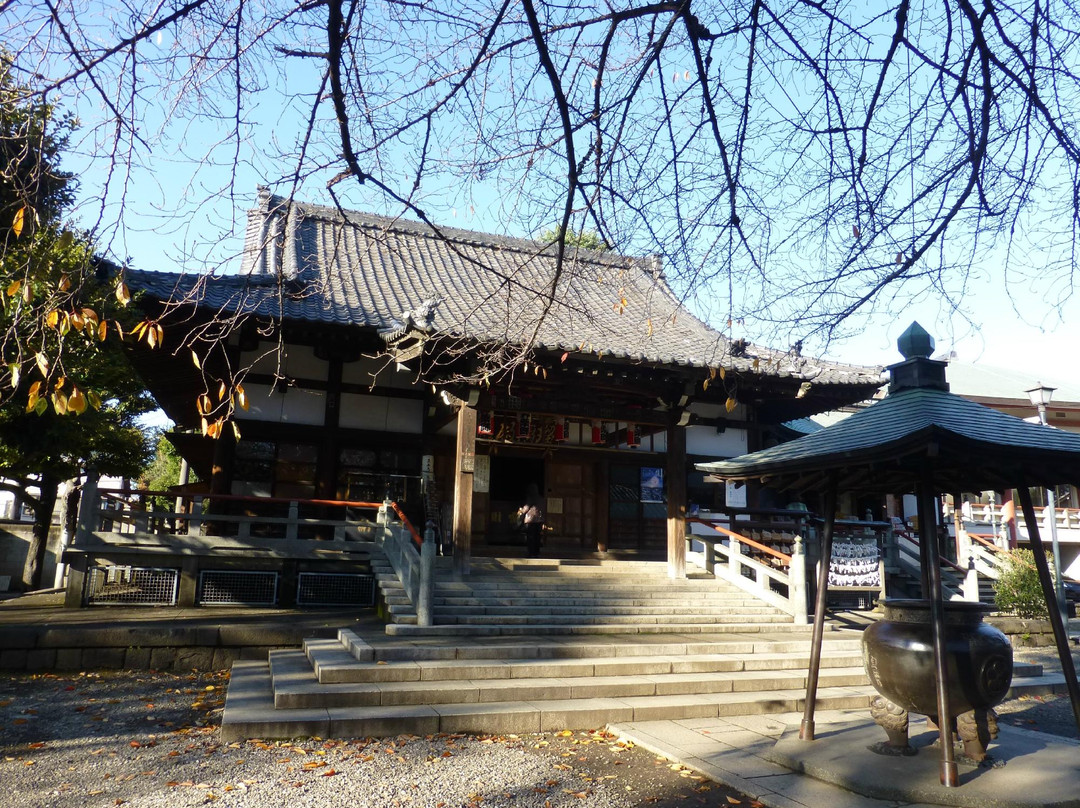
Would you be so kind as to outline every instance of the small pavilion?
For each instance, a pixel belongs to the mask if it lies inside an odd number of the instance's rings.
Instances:
[[[890,367],[891,381],[887,397],[836,425],[788,443],[731,459],[698,465],[699,469],[726,481],[759,482],[775,489],[822,493],[824,500],[821,558],[830,557],[838,491],[883,494],[917,493],[923,595],[930,603],[939,724],[942,739],[941,784],[958,786],[958,774],[950,736],[949,683],[946,675],[945,616],[940,570],[941,542],[935,496],[940,493],[1017,489],[1031,537],[1031,543],[1078,729],[1080,725],[1080,690],[1034,511],[1030,488],[1080,482],[1080,436],[1024,421],[951,394],[945,375],[946,362],[929,359],[935,342],[916,322],[897,341],[905,360]],[[828,564],[820,564],[806,705],[799,737],[814,740],[814,712],[826,604]]]

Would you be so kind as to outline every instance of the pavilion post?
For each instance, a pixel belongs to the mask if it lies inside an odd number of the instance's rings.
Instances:
[[[931,623],[937,691],[937,718],[942,754],[940,773],[940,783],[947,787],[959,786],[958,770],[955,758],[952,737],[952,717],[949,710],[949,687],[947,666],[944,607],[941,583],[940,554],[937,533],[937,510],[934,490],[929,480],[925,478],[917,487],[920,540],[920,559],[924,577],[929,583],[927,595],[930,602]]]
[[[1018,487],[1019,496],[1040,581],[1045,599],[1058,653],[1070,699],[1075,721],[1080,732],[1080,688],[1068,641],[1067,633],[1058,604],[1055,587],[1051,576],[1040,534],[1029,488],[1025,484]]]
[[[816,706],[816,695],[819,675],[828,589],[828,579],[835,521],[837,494],[836,476],[831,474],[824,499],[825,518],[823,527],[818,568],[812,639],[804,712],[799,734],[800,740],[811,741],[815,738],[814,714]]]

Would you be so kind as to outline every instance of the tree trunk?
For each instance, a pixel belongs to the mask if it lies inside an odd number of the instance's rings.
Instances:
[[[57,497],[58,486],[62,481],[51,475],[43,474],[39,483],[40,493],[34,506],[35,519],[32,532],[32,536],[23,571],[21,585],[23,591],[30,591],[40,588],[52,517]]]

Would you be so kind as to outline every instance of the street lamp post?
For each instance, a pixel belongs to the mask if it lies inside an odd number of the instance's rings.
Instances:
[[[1046,511],[1052,547],[1055,593],[1058,609],[1066,626],[1068,625],[1068,618],[1061,571],[1060,555],[1056,522],[1055,493],[1051,488],[1046,489],[1047,506]],[[1039,382],[1036,387],[1025,391],[1033,405],[1037,407],[1040,423],[1044,426],[1048,426],[1047,415],[1047,407],[1056,388],[1046,386]]]

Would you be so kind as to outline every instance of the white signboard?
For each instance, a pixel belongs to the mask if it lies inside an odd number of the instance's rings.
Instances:
[[[726,483],[726,506],[733,508],[747,508],[747,488],[745,484],[740,485],[730,482]]]
[[[488,493],[490,489],[490,457],[487,455],[475,455],[474,459],[473,478],[473,491],[477,493]]]

